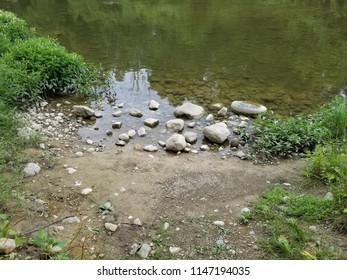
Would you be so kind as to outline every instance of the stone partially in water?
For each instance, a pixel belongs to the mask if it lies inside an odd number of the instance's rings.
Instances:
[[[257,115],[261,113],[265,113],[267,112],[267,108],[264,106],[260,104],[254,102],[246,101],[233,101],[231,104],[231,110],[238,114],[244,115],[251,116]]]
[[[140,130],[139,128],[137,132],[140,137],[143,137],[147,135],[146,131],[144,127],[141,127]]]
[[[193,143],[197,141],[197,133],[193,132],[186,132],[182,135],[185,137],[186,142],[191,143]]]
[[[179,132],[183,130],[184,128],[184,120],[182,119],[173,119],[166,122],[166,127],[171,130],[175,132]]]
[[[127,133],[123,133],[121,134],[120,134],[118,139],[124,141],[124,142],[128,142],[130,138],[128,134]]]
[[[115,129],[120,129],[122,125],[122,122],[113,122],[112,124],[112,128]]]
[[[157,101],[153,100],[152,99],[149,103],[149,109],[152,110],[158,110],[160,106],[160,105]]]
[[[166,150],[175,152],[179,152],[185,149],[187,144],[183,135],[175,133],[166,141]]]
[[[95,111],[92,109],[86,106],[82,105],[74,105],[73,108],[73,113],[78,117],[87,118],[91,118],[89,117],[95,116]]]
[[[152,118],[148,118],[144,120],[144,124],[149,127],[152,128],[156,127],[159,123],[159,120],[157,119]]]
[[[204,115],[205,111],[204,108],[198,105],[194,104],[190,102],[187,102],[182,105],[176,108],[175,112],[174,110],[174,115],[179,118],[180,117],[191,119],[196,119],[200,118]]]
[[[132,107],[129,111],[129,114],[134,117],[138,117],[139,118],[143,116],[143,114],[140,110],[133,108]]]
[[[205,127],[203,131],[204,136],[209,139],[212,143],[222,144],[228,137],[230,135],[230,131],[228,129],[226,124],[222,122],[218,123]]]

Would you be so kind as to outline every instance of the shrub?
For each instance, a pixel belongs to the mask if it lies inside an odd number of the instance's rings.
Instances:
[[[27,40],[35,35],[35,30],[30,28],[24,20],[20,19],[14,14],[10,12],[6,11],[0,10],[0,55],[9,49],[10,44],[18,40]]]
[[[82,57],[76,54],[67,52],[56,40],[49,38],[31,38],[27,40],[19,42],[11,48],[8,52],[4,54],[0,62],[0,95],[9,103],[21,104],[23,101],[30,102],[35,100],[42,95],[46,96],[52,94],[70,94],[72,93],[85,95],[89,95],[93,93],[93,87],[98,80],[99,76],[97,68],[85,63]]]

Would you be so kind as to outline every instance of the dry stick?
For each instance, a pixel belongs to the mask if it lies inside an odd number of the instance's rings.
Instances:
[[[65,217],[51,223],[42,227],[37,228],[30,231],[25,232],[20,235],[28,235],[35,232],[39,231],[40,229],[44,229],[48,227],[58,223],[68,218],[75,217],[74,215],[70,215],[70,216]]]

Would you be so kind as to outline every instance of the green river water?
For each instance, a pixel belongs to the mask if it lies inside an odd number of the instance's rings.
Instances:
[[[40,35],[48,35],[56,38],[68,49],[82,55],[90,62],[103,64],[111,73],[116,91],[158,94],[162,99],[167,98],[170,105],[176,105],[187,99],[206,107],[213,103],[220,102],[228,106],[234,100],[251,100],[259,102],[279,113],[285,115],[311,111],[337,94],[347,85],[347,1],[340,0],[175,0],[8,0],[0,0],[0,9],[11,10],[35,27]]]

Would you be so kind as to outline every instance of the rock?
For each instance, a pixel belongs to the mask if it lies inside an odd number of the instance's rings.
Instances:
[[[117,111],[111,114],[113,115],[111,116],[116,117],[120,117],[121,116],[123,112],[121,111]]]
[[[138,218],[136,218],[133,222],[134,225],[142,226],[142,223],[140,219]]]
[[[182,105],[176,108],[176,109],[174,112],[174,114],[177,118],[182,117],[190,119],[195,119],[200,118],[204,115],[205,111],[203,107],[196,105],[190,102],[187,102]]]
[[[91,118],[89,117],[95,116],[95,111],[88,107],[83,105],[74,105],[73,108],[73,113],[78,117],[87,118]]]
[[[186,125],[190,128],[194,128],[196,126],[196,122],[191,122]]]
[[[165,222],[163,226],[163,230],[165,231],[168,230],[169,226],[170,226],[168,222]]]
[[[73,168],[69,167],[71,168],[66,168],[66,169],[69,175],[70,174],[71,175],[77,172],[77,170]]]
[[[118,226],[118,225],[111,223],[105,223],[105,225],[104,225],[107,230],[114,232],[117,230]]]
[[[80,219],[75,216],[74,217],[70,217],[63,220],[62,223],[68,224],[79,223],[80,223]]]
[[[125,104],[124,103],[124,102],[121,103],[116,106],[119,108],[123,108]]]
[[[210,107],[211,109],[217,111],[217,110],[221,110],[223,108],[223,104],[219,103],[214,103],[216,104],[212,104]]]
[[[131,249],[129,253],[131,255],[135,255],[137,251],[138,251],[140,247],[139,244],[135,243],[129,248]]]
[[[182,135],[185,137],[186,142],[191,143],[193,143],[197,141],[197,133],[193,132],[186,132]]]
[[[106,133],[107,136],[111,137],[113,134],[114,133],[110,130],[107,130]]]
[[[206,121],[209,122],[213,121],[214,119],[214,118],[213,114],[208,114],[206,117]]]
[[[226,124],[222,122],[221,122],[205,127],[203,131],[204,136],[214,143],[221,144],[227,139],[230,134],[230,132],[228,129]]]
[[[181,250],[181,248],[179,247],[169,247],[169,252],[172,254],[178,254]]]
[[[142,151],[142,147],[141,144],[136,144],[134,147],[135,150],[138,151]]]
[[[81,193],[83,195],[87,195],[91,193],[92,191],[92,189],[90,188],[86,188],[82,190]]]
[[[233,138],[230,143],[230,146],[233,147],[238,147],[240,143],[239,139],[237,138]]]
[[[173,119],[166,122],[166,127],[171,130],[175,132],[179,132],[183,130],[184,128],[184,120],[182,119]]]
[[[39,165],[35,163],[28,163],[25,167],[23,171],[25,177],[30,177],[34,176],[39,173],[41,169]]]
[[[16,244],[14,239],[6,238],[0,238],[0,254],[8,254],[12,252],[16,249]]]
[[[231,110],[238,114],[246,115],[249,116],[253,116],[262,113],[266,113],[267,109],[266,107],[260,104],[254,102],[244,101],[233,101],[231,104]]]
[[[152,99],[149,103],[149,109],[152,110],[158,110],[160,106],[160,105],[157,101],[153,100]]]
[[[112,124],[112,128],[115,129],[120,129],[122,125],[122,122],[118,122],[120,121],[116,122],[113,122]]]
[[[158,141],[158,143],[161,147],[165,147],[166,145],[167,144],[163,141]]]
[[[213,224],[219,226],[224,226],[225,224],[225,222],[223,221],[214,221]]]
[[[324,195],[324,200],[331,201],[335,200],[334,199],[334,197],[332,193],[331,192],[327,192],[325,196]]]
[[[186,146],[186,142],[184,136],[180,134],[174,133],[166,142],[166,150],[176,152],[183,151]]]
[[[83,152],[79,151],[75,153],[76,157],[83,157],[84,156]]]
[[[316,232],[317,231],[317,227],[315,226],[309,226],[309,228],[311,231]]]
[[[201,151],[208,151],[209,150],[209,146],[207,145],[201,145],[200,148]]]
[[[94,141],[93,143],[93,140],[89,139],[88,137],[86,140],[86,144],[91,145],[93,145]]]
[[[130,139],[129,135],[127,133],[123,133],[119,135],[118,139],[124,141],[124,142],[128,142]]]
[[[129,114],[134,117],[138,117],[139,118],[143,116],[143,114],[140,110],[133,108],[132,107],[129,111]]]
[[[59,246],[57,245],[55,246],[49,250],[49,254],[52,254],[53,255],[58,253],[62,251],[62,248]]]
[[[250,213],[252,211],[248,208],[246,207],[241,210],[241,215],[244,216],[248,216]]]
[[[44,149],[46,148],[44,143],[40,143],[39,145],[40,149],[46,150]]]
[[[225,107],[224,107],[220,109],[217,114],[219,117],[225,117],[228,111],[229,110]]]
[[[146,131],[144,127],[141,127],[140,130],[139,128],[137,132],[140,137],[143,137],[147,135]]]
[[[126,142],[122,140],[118,140],[115,145],[117,146],[121,146],[121,147],[126,145]]]
[[[246,158],[246,154],[242,151],[238,151],[235,156],[240,158],[241,159],[245,159]]]
[[[157,119],[152,118],[148,118],[144,120],[144,124],[149,127],[152,128],[156,127],[159,123],[159,120]]]
[[[95,118],[101,118],[104,116],[99,112],[95,112]]]
[[[147,145],[142,149],[145,151],[150,152],[154,152],[158,151],[158,148],[156,146],[152,145]]]
[[[148,257],[151,250],[151,248],[149,244],[144,243],[144,244],[141,245],[141,247],[137,253],[142,259],[146,259]]]
[[[127,134],[128,134],[129,138],[133,138],[136,134],[136,131],[134,130],[129,130]]]

